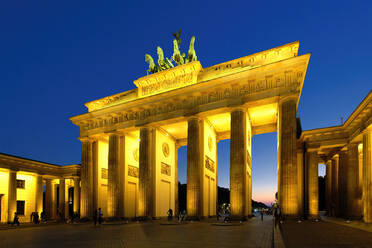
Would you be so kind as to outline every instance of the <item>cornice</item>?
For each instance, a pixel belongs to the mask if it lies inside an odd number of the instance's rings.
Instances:
[[[75,165],[61,166],[28,159],[4,154],[0,154],[0,168],[3,168],[16,171],[22,171],[39,174],[40,175],[51,175],[55,176],[70,175],[80,175],[80,165]]]
[[[226,82],[238,81],[242,78],[249,78],[253,79],[260,76],[264,78],[267,74],[273,75],[277,73],[284,73],[285,70],[294,66],[302,66],[301,70],[302,72],[301,78],[299,82],[302,86],[304,79],[304,71],[306,70],[310,56],[309,54],[291,58],[245,71],[243,71],[214,79],[202,82],[185,87],[164,92],[154,95],[149,96],[144,98],[140,98],[117,105],[75,116],[69,119],[78,126],[80,122],[85,122],[93,118],[103,117],[108,114],[114,113],[118,113],[121,111],[126,111],[132,108],[140,109],[149,105],[159,104],[159,102],[170,101],[175,101],[180,98],[185,98],[185,95],[194,95],[203,91],[208,92],[215,88],[226,86]]]

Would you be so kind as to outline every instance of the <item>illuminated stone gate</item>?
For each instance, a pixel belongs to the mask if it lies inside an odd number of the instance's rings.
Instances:
[[[158,217],[165,216],[169,207],[177,212],[178,196],[177,150],[181,146],[187,145],[187,210],[188,216],[197,218],[216,215],[217,195],[217,144],[220,140],[229,139],[231,143],[230,164],[231,214],[235,217],[241,218],[251,214],[251,195],[252,190],[251,171],[251,139],[253,135],[271,132],[278,132],[278,174],[279,202],[285,215],[299,216],[303,211],[303,198],[299,197],[303,189],[297,164],[297,127],[296,112],[309,60],[310,54],[297,56],[300,43],[296,42],[203,69],[199,61],[195,61],[137,79],[133,82],[138,88],[87,103],[88,113],[70,118],[72,122],[80,127],[80,139],[82,143],[81,196],[81,216],[92,216],[95,208],[102,207],[105,216],[118,217]]]

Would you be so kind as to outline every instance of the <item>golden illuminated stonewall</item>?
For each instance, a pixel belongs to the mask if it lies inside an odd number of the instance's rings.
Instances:
[[[72,200],[72,194],[70,194],[73,188],[79,191],[81,190],[73,185],[73,178],[80,178],[80,165],[75,165],[61,166],[23,158],[11,155],[0,153],[0,222],[5,223],[9,221],[13,222],[16,211],[20,222],[30,222],[30,218],[31,214],[37,212],[40,219],[42,212],[46,219],[55,219],[58,211],[60,214],[61,218],[68,218],[71,214],[68,212],[69,204],[79,203],[80,199],[78,194]],[[43,189],[45,186],[45,200],[43,203]],[[60,192],[58,200],[57,198],[57,192]],[[80,212],[78,208],[76,212]]]
[[[89,113],[70,118],[80,129],[80,138],[83,142],[81,215],[91,217],[88,196],[97,200],[105,215],[119,217],[159,217],[166,216],[169,209],[177,210],[178,177],[176,147],[187,145],[187,200],[186,209],[189,218],[197,219],[216,215],[217,207],[217,144],[219,140],[230,139],[232,149],[230,154],[231,200],[232,216],[243,219],[251,215],[252,179],[252,168],[251,139],[253,135],[278,131],[279,204],[285,215],[297,216],[303,213],[303,182],[300,178],[304,166],[297,166],[298,157],[296,112],[310,56],[309,54],[298,56],[298,41],[289,44],[206,68],[198,61],[193,61],[163,70],[134,80],[135,89],[86,103]],[[90,179],[91,158],[96,160],[98,173],[98,190],[91,196],[87,191],[91,192]],[[131,146],[124,145],[119,150],[113,138],[113,133],[131,141]],[[89,140],[97,140],[97,156],[91,156],[88,144]],[[117,179],[116,172],[120,162],[124,168],[124,180]],[[121,204],[122,193],[126,200]]]
[[[328,214],[336,217],[363,218],[365,222],[372,223],[372,153],[372,95],[371,91],[342,125],[303,131],[297,114],[297,110],[311,54],[298,55],[299,41],[285,45],[205,68],[196,60],[134,80],[134,89],[86,103],[89,112],[69,119],[80,128],[80,139],[82,143],[81,165],[59,166],[8,155],[0,154],[0,179],[1,223],[12,219],[15,211],[21,211],[21,222],[28,221],[31,213],[43,211],[48,219],[55,219],[58,212],[63,217],[70,217],[71,213],[65,210],[72,209],[83,218],[92,218],[96,210],[100,207],[105,217],[124,218],[156,218],[166,216],[170,208],[174,214],[186,210],[189,219],[198,219],[216,216],[218,207],[218,176],[217,141],[230,139],[230,201],[232,218],[241,220],[251,216],[252,179],[252,136],[277,131],[278,163],[278,186],[277,203],[287,218],[318,218],[318,164],[326,164],[327,206]],[[187,146],[187,198],[186,209],[178,209],[178,148],[182,146]],[[41,201],[41,189],[45,186],[45,205]],[[57,197],[57,191],[64,193]]]
[[[243,219],[252,214],[251,202],[252,192],[252,166],[251,140],[254,135],[271,132],[278,132],[278,204],[284,215],[296,218],[302,216],[318,219],[318,163],[327,163],[327,206],[330,215],[359,217],[362,204],[365,212],[369,211],[365,205],[372,191],[368,191],[369,178],[361,174],[362,169],[360,165],[361,153],[351,152],[346,148],[351,142],[361,150],[363,132],[370,126],[372,93],[368,95],[345,123],[341,126],[303,131],[297,115],[297,109],[308,65],[310,54],[298,55],[299,42],[289,44],[209,67],[203,68],[199,60],[177,65],[134,80],[135,89],[86,103],[88,113],[70,118],[72,122],[80,127],[80,139],[96,139],[98,143],[97,159],[99,175],[98,194],[99,203],[104,213],[111,215],[111,199],[118,197],[110,191],[113,183],[100,175],[106,170],[116,170],[119,159],[111,160],[110,136],[113,132],[132,142],[115,151],[115,157],[124,157],[124,182],[118,192],[124,192],[123,211],[115,211],[116,217],[152,217],[166,216],[169,209],[177,211],[186,210],[189,219],[198,219],[216,215],[217,205],[217,141],[230,139],[230,194],[231,214],[234,219]],[[177,147],[187,146],[187,197],[186,209],[178,209],[178,172]],[[82,164],[82,172],[91,167],[87,159]],[[359,168],[359,174],[355,174],[351,168]],[[348,203],[348,199],[355,199],[355,204]],[[174,57],[180,59],[176,48]],[[368,165],[363,170],[368,170]]]

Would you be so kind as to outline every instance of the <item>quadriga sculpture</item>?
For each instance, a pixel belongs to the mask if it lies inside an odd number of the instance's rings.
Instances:
[[[180,50],[181,38],[180,40],[181,30],[180,30],[172,35],[176,38],[173,41],[173,46],[174,50],[171,59],[164,57],[164,53],[161,47],[159,45],[157,48],[158,60],[158,64],[156,65],[153,59],[149,54],[145,54],[145,60],[149,65],[149,69],[147,70],[147,74],[154,73],[172,68],[174,67],[172,60],[178,65],[182,65],[197,60],[196,53],[194,47],[195,40],[195,36],[192,36],[190,42],[189,49],[186,57],[185,53],[181,54]]]

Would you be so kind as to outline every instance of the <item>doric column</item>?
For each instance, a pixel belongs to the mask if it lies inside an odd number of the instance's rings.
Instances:
[[[92,201],[92,205],[91,210],[93,216],[94,211],[100,207],[99,204],[99,181],[98,174],[99,176],[98,168],[99,170],[98,163],[98,140],[95,139],[91,144],[92,146],[92,162],[91,171],[88,172],[91,176],[90,183],[91,183],[90,190]]]
[[[299,216],[304,216],[304,205],[305,201],[304,196],[305,185],[304,184],[305,180],[304,179],[304,151],[302,147],[301,148],[297,148],[297,166],[298,168],[297,173],[298,187],[298,200],[299,212]]]
[[[319,205],[318,198],[318,157],[316,152],[310,152],[306,155],[308,156],[307,163],[307,167],[308,199],[308,214],[310,218],[318,218],[318,203]]]
[[[89,189],[88,191],[89,182],[88,167],[90,166],[91,162],[91,145],[89,140],[82,140],[82,148],[81,169],[81,194],[80,213],[81,217],[88,217],[89,201]]]
[[[284,215],[298,216],[300,212],[300,209],[298,205],[298,199],[297,156],[297,139],[296,135],[297,130],[296,111],[296,100],[292,98],[279,102],[278,125],[278,198],[280,206]]]
[[[346,189],[347,211],[347,217],[350,218],[358,219],[362,216],[361,207],[361,200],[358,194],[359,177],[358,152],[358,143],[353,143],[348,145],[348,162],[346,168]]]
[[[364,221],[367,223],[372,223],[372,130],[366,130],[364,134],[363,135],[363,211]]]
[[[201,133],[201,121],[197,118],[190,118],[188,121],[188,126],[187,149],[187,213],[189,217],[193,218],[197,218],[201,217],[202,213],[201,184],[201,171],[203,166],[201,156],[201,144],[202,140]]]
[[[8,221],[13,221],[14,215],[14,214],[17,210],[17,172],[12,170],[9,171],[8,188]]]
[[[46,179],[46,183],[45,198],[45,211],[44,209],[47,219],[51,219],[54,217],[53,214],[54,210],[53,212],[53,187],[52,180],[50,179]]]
[[[56,219],[57,214],[57,210],[59,206],[57,204],[57,189],[59,185],[55,183],[53,183],[52,186],[52,192],[53,190],[52,197],[52,209],[51,207],[52,213],[51,218],[54,219]]]
[[[110,134],[109,139],[109,147],[108,170],[108,215],[114,217],[124,217],[124,155],[124,137],[117,134]]]
[[[246,198],[249,197],[249,192],[247,192],[246,181],[246,168],[247,160],[246,153],[247,155],[246,132],[247,121],[246,117],[246,113],[243,109],[239,109],[231,112],[231,120],[230,153],[230,202],[231,216],[237,218],[241,218],[245,217],[245,208]]]
[[[218,148],[219,138],[216,134],[216,142],[215,147],[216,147],[215,151],[216,155],[215,154],[216,160],[216,176],[215,174],[216,180],[215,193],[216,197],[215,202],[216,200],[216,205],[215,210],[216,208],[216,213],[215,213],[217,217],[218,212],[217,214],[217,212],[219,208],[218,199],[218,152],[217,154]]]
[[[96,157],[97,151],[97,142],[90,139],[83,139],[82,142],[82,155],[81,178],[81,196],[80,209],[81,217],[92,217],[94,209],[94,203],[96,202],[94,188],[94,174],[93,161]]]
[[[154,187],[155,189],[154,180],[154,176],[155,172],[154,169],[155,165],[154,156],[154,143],[154,133],[152,129],[147,127],[142,127],[140,131],[139,166],[139,198],[138,213],[140,217],[152,217],[155,215],[154,210]]]
[[[74,178],[74,191],[73,208],[73,212],[75,213],[79,213],[80,209],[80,179],[78,178]]]
[[[346,175],[348,163],[348,157],[347,150],[341,150],[339,154],[339,171],[338,175],[339,185],[339,212],[340,216],[345,217],[347,217],[347,184],[347,180]]]
[[[175,170],[174,181],[175,185],[174,192],[175,206],[175,210],[174,212],[175,216],[178,216],[179,212],[179,208],[178,191],[178,157],[178,152],[179,146],[176,142],[175,147],[175,167],[174,165]]]
[[[329,159],[326,163],[326,205],[328,216],[331,216],[332,202],[332,161],[330,160]]]
[[[39,216],[43,210],[43,180],[42,175],[36,175],[36,179],[35,196],[35,211],[38,212]]]
[[[331,212],[331,216],[338,216],[339,214],[339,196],[338,198],[339,192],[338,176],[339,166],[339,156],[337,153],[332,159],[332,201]]]
[[[58,210],[62,217],[63,218],[65,218],[65,209],[66,211],[65,200],[66,202],[65,196],[66,192],[65,191],[66,183],[65,185],[65,180],[66,179],[63,178],[59,179],[59,203]]]

